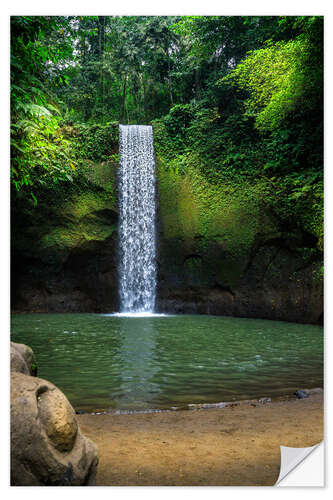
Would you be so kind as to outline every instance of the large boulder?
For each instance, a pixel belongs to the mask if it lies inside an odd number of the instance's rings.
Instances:
[[[24,344],[17,343],[11,342],[11,364],[10,362],[11,371],[23,373],[23,374],[37,376],[37,366],[33,351],[30,347]]]
[[[48,485],[46,486],[94,485],[98,461],[97,449],[93,443],[82,435],[78,426],[74,410],[62,392],[50,382],[12,370],[11,377],[11,485],[32,486]]]

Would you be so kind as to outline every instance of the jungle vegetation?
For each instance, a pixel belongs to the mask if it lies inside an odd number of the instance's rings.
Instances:
[[[287,229],[297,226],[318,252],[323,248],[323,18],[318,16],[183,16],[155,17],[143,16],[68,16],[13,16],[11,20],[11,172],[12,196],[38,209],[38,201],[44,190],[64,190],[77,181],[87,160],[98,162],[117,159],[117,123],[153,124],[157,157],[162,166],[180,176],[196,172],[211,186],[235,189],[239,186],[260,186],[260,197]]]

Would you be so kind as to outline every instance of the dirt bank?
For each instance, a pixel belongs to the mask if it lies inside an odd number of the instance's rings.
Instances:
[[[315,445],[323,439],[323,393],[313,393],[309,398],[301,400],[296,399],[276,401],[266,404],[255,402],[246,402],[220,409],[168,412],[163,413],[96,415],[86,414],[78,415],[78,421],[84,434],[98,445],[100,459],[97,476],[97,485],[154,485],[158,486],[207,485],[273,485],[278,478],[280,467],[280,445],[292,447],[306,447]]]

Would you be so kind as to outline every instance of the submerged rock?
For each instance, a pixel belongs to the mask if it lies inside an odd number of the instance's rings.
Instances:
[[[11,485],[32,486],[48,485],[46,486],[94,485],[95,481],[98,458],[96,446],[81,434],[76,418],[74,410],[62,392],[51,383],[42,379],[13,371],[11,375]]]
[[[37,366],[35,357],[33,352],[31,348],[23,344],[11,342],[11,360],[10,365],[11,367],[11,371],[18,372],[29,375],[36,376],[37,374]]]

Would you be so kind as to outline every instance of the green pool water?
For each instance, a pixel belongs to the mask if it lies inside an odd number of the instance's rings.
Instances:
[[[30,345],[35,353],[38,365],[38,376],[52,382],[62,390],[75,408],[88,411],[118,409],[137,410],[179,407],[192,403],[208,403],[289,394],[300,388],[320,387],[323,383],[323,328],[318,326],[261,320],[225,317],[189,315],[159,316],[137,318],[90,314],[19,314],[12,316],[12,341]]]

